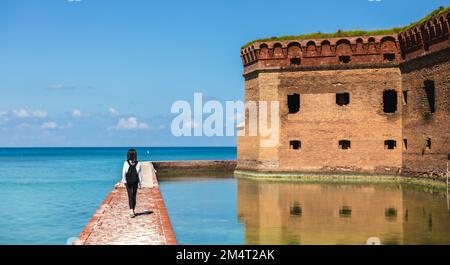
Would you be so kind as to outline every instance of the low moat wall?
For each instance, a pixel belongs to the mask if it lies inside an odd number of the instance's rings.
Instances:
[[[158,176],[163,178],[178,177],[182,178],[197,177],[208,177],[212,178],[221,177],[240,177],[267,180],[293,181],[306,182],[332,182],[355,183],[378,183],[393,182],[446,188],[447,184],[446,171],[439,176],[433,175],[419,174],[411,175],[398,172],[394,174],[385,174],[349,172],[299,172],[295,171],[285,172],[256,171],[252,170],[242,170],[238,168],[236,160],[215,160],[213,161],[175,161],[153,162],[153,164],[158,173]]]
[[[209,161],[203,160],[198,160],[196,161],[167,161],[153,162],[154,167],[157,171],[158,177],[173,176],[183,176],[190,177],[188,176],[210,175],[214,174],[214,176],[219,175],[232,175],[236,167],[237,163],[235,160],[213,160]]]

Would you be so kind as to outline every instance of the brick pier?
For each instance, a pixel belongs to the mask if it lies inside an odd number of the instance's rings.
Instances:
[[[176,244],[176,239],[169,218],[152,163],[146,162],[141,164],[142,170],[142,188],[138,190],[136,211],[137,215],[135,218],[130,218],[129,215],[127,192],[124,187],[117,187],[111,191],[95,213],[78,238],[74,243],[76,245],[171,245]]]

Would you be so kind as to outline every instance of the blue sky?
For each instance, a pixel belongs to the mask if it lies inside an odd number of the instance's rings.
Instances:
[[[194,92],[203,92],[206,99],[229,100],[243,100],[244,83],[239,52],[240,46],[256,38],[314,32],[333,32],[339,29],[380,29],[405,25],[419,19],[438,6],[450,6],[450,0],[385,0],[377,1],[361,0],[283,1],[185,0],[173,1],[123,0],[0,0],[0,147],[33,146],[235,146],[236,137],[173,137],[169,128],[174,115],[169,112],[172,104],[176,100],[192,101]]]

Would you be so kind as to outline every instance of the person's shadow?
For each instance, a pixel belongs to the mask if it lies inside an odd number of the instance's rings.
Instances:
[[[152,211],[146,210],[142,212],[140,212],[135,214],[136,217],[144,215],[149,215],[155,213]]]

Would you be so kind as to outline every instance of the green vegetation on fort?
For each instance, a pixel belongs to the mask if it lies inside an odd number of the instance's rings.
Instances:
[[[428,20],[445,12],[450,11],[450,7],[442,7],[442,6],[435,10],[434,10],[423,18],[418,21],[414,22],[407,26],[403,27],[398,27],[389,29],[368,31],[362,30],[347,30],[349,31],[339,30],[334,33],[324,33],[320,32],[298,35],[292,35],[276,37],[264,38],[255,40],[248,43],[240,48],[245,48],[251,45],[256,42],[273,41],[280,41],[302,39],[323,39],[328,38],[351,37],[363,36],[367,37],[369,36],[386,35],[390,35],[397,34],[408,29],[421,24]]]

